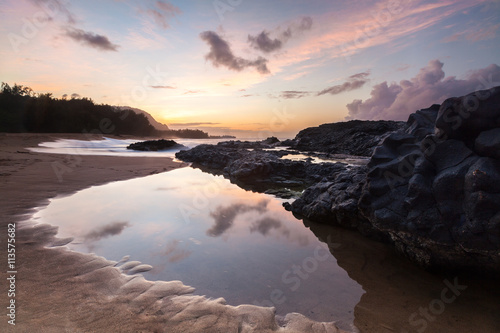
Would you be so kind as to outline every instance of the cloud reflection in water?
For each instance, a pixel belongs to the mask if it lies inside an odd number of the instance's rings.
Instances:
[[[88,233],[84,237],[85,241],[96,242],[104,238],[121,234],[124,229],[130,226],[130,222],[121,222],[117,221],[103,226],[96,229]]]
[[[214,237],[220,236],[226,232],[233,225],[236,218],[240,215],[247,212],[254,211],[261,213],[265,213],[267,210],[267,206],[270,201],[266,199],[260,201],[254,205],[250,205],[241,203],[237,203],[226,206],[218,206],[214,211],[209,214],[214,219],[215,223],[208,231],[207,229],[207,235]]]

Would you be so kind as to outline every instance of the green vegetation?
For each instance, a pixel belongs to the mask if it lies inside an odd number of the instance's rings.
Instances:
[[[209,138],[208,134],[199,130],[180,130],[158,131],[150,124],[146,116],[142,114],[137,114],[131,110],[119,110],[112,106],[103,104],[99,105],[94,103],[91,99],[85,98],[58,99],[49,94],[35,94],[31,88],[16,84],[12,87],[3,82],[0,89],[0,132],[18,133],[23,132],[46,133],[95,133],[113,135],[157,136],[187,138]]]

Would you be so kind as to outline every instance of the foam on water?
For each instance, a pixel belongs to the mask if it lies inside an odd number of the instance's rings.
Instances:
[[[145,140],[131,139],[118,139],[105,137],[103,140],[85,140],[61,139],[51,142],[46,142],[40,143],[38,147],[28,149],[34,152],[79,155],[121,156],[134,157],[169,157],[174,158],[176,152],[182,149],[189,149],[201,144],[216,144],[221,141],[225,141],[226,139],[222,140],[216,139],[173,139],[186,148],[177,148],[154,152],[145,152],[141,151],[127,150],[127,146],[133,143]]]

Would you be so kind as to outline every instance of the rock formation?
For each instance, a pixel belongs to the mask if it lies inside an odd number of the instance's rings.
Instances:
[[[281,197],[294,197],[294,190],[302,190],[307,187],[318,182],[324,178],[328,179],[347,168],[347,164],[337,163],[325,163],[317,164],[309,162],[289,160],[280,158],[288,154],[298,152],[280,151],[267,151],[262,149],[270,148],[279,143],[268,139],[260,142],[246,142],[234,141],[222,142],[216,145],[200,145],[190,150],[177,152],[176,157],[187,162],[193,162],[193,166],[198,167],[205,171],[217,174],[221,174],[243,188],[260,192],[271,191]],[[269,144],[270,140],[274,142]],[[286,187],[287,191],[283,191]]]
[[[366,169],[359,169],[357,173],[338,175],[336,182],[321,182],[307,189],[302,197],[294,202],[289,208],[295,213],[313,220],[357,228],[364,233],[388,240],[402,253],[414,261],[426,267],[443,269],[483,269],[487,271],[498,271],[500,267],[500,163],[499,157],[500,119],[500,87],[476,92],[463,97],[447,99],[441,106],[434,105],[428,109],[418,111],[410,116],[405,130],[390,135],[376,148]]]
[[[146,151],[159,151],[173,148],[182,147],[184,147],[173,140],[169,140],[161,139],[159,140],[152,140],[134,143],[127,146],[127,149],[131,150]]]
[[[200,146],[177,154],[178,158],[223,174],[245,188],[263,192],[275,187],[302,188],[309,186],[293,204],[285,203],[285,209],[292,211],[296,216],[312,221],[357,229],[363,234],[392,244],[396,250],[424,267],[449,270],[462,269],[477,269],[490,272],[500,272],[500,87],[445,100],[442,105],[435,105],[412,114],[404,126],[397,122],[378,121],[374,122],[358,121],[325,125],[301,131],[295,139],[282,143],[271,140],[254,143],[233,141],[213,146]],[[368,164],[355,166],[339,163],[314,164],[310,162],[284,160],[280,158],[286,151],[266,150],[280,145],[292,146],[294,153],[312,150],[316,152],[367,155],[373,152]]]
[[[386,121],[370,121],[352,120],[352,121],[327,124],[309,128],[303,130],[298,133],[292,144],[293,148],[303,151],[310,151],[323,152],[331,154],[343,154],[370,157],[375,147],[379,144],[382,139],[390,133],[401,129],[405,126],[404,122]]]

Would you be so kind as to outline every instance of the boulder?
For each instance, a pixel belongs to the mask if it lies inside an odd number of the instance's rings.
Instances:
[[[500,128],[496,128],[491,130],[481,132],[477,138],[476,137],[474,148],[477,153],[482,156],[490,156],[496,158],[500,158]]]
[[[498,87],[487,90],[478,91],[459,98],[451,98],[444,101],[439,110],[435,125],[436,133],[448,139],[453,139],[458,138],[468,144],[473,143],[475,138],[482,132],[500,127],[500,95],[498,92]]]
[[[498,271],[500,267],[500,192],[500,161],[496,152],[500,124],[497,120],[500,115],[500,89],[496,88],[446,100],[439,109],[435,106],[411,115],[404,133],[391,134],[375,151],[369,163],[365,182],[358,205],[362,215],[379,231],[389,236],[396,249],[423,266],[442,269],[481,269],[485,271]],[[477,107],[471,110],[472,101],[478,102]],[[432,119],[436,119],[436,124],[432,124]]]
[[[323,152],[331,154],[343,154],[361,156],[370,156],[377,145],[381,142],[382,138],[395,131],[402,129],[405,125],[404,122],[385,121],[369,121],[354,120],[346,122],[341,122],[329,124],[324,124],[317,127],[313,127],[305,129],[299,132],[294,140],[293,148],[303,151],[310,151]]]
[[[159,140],[152,140],[134,143],[127,146],[127,149],[131,150],[146,151],[158,151],[170,149],[184,147],[173,140],[169,140],[161,139]]]
[[[381,144],[376,146],[367,166],[338,173],[331,179],[316,184],[306,189],[301,197],[286,207],[298,216],[313,221],[357,229],[366,235],[387,241],[393,245],[396,250],[424,267],[443,270],[469,269],[484,272],[498,272],[500,268],[500,121],[500,87],[473,93],[462,97],[447,99],[441,106],[435,105],[410,115],[405,128],[386,135]]]

